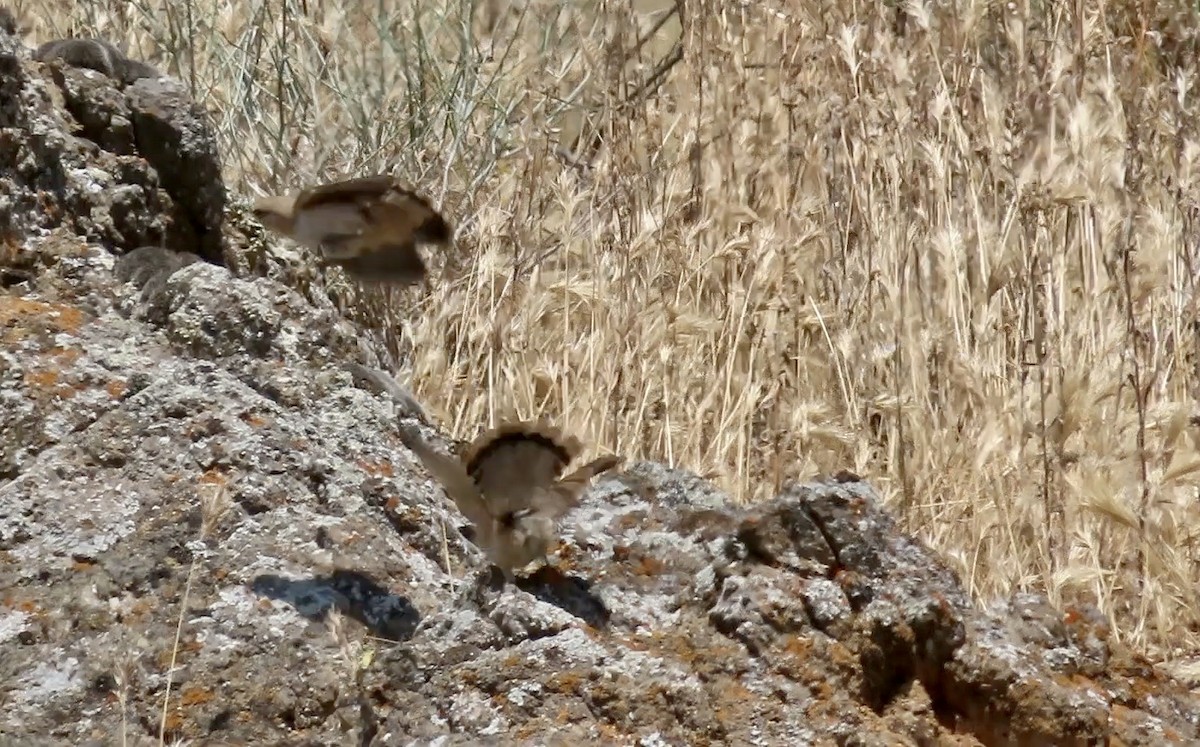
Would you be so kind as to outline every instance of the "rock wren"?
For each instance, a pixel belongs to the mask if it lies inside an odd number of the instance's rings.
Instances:
[[[34,60],[47,63],[55,59],[61,59],[68,65],[95,70],[113,79],[129,84],[141,78],[162,77],[162,73],[155,68],[140,61],[131,59],[113,45],[101,39],[89,38],[69,38],[49,41],[39,46],[32,56]]]
[[[479,436],[458,459],[434,451],[414,426],[401,426],[401,439],[442,486],[475,528],[475,542],[511,583],[515,580],[514,571],[545,557],[558,538],[555,522],[576,504],[592,478],[621,464],[622,458],[610,455],[596,459],[563,476],[564,471],[583,448],[577,438],[565,437],[558,429],[541,422],[507,422]]]
[[[426,267],[416,247],[419,243],[444,244],[451,242],[453,229],[425,198],[385,174],[314,186],[291,195],[263,197],[254,203],[253,214],[263,225],[319,252],[323,263],[337,265],[362,281],[406,285],[419,282],[426,277]]]

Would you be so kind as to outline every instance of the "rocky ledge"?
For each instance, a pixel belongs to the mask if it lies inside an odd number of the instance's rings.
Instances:
[[[1093,608],[1055,609],[1042,597],[1025,594],[980,608],[935,553],[899,531],[868,486],[850,474],[787,489],[773,501],[741,510],[695,474],[636,462],[598,481],[570,515],[552,563],[505,585],[460,531],[464,519],[396,437],[399,412],[387,398],[357,386],[344,361],[379,365],[360,333],[327,302],[297,293],[268,262],[249,262],[246,236],[233,232],[214,141],[202,109],[170,78],[142,78],[128,85],[96,71],[31,61],[29,49],[0,30],[0,223],[6,226],[0,265],[0,737],[4,744],[158,744],[160,736],[203,744],[820,744],[1151,745],[1200,743],[1200,696],[1118,644]],[[162,244],[190,255],[154,251],[131,253],[142,244]]]

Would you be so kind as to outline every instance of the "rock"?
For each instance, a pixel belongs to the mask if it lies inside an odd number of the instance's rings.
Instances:
[[[182,83],[171,78],[139,78],[126,87],[125,81],[56,60],[49,63],[35,62],[17,39],[0,31],[0,195],[0,224],[8,227],[9,236],[36,236],[60,229],[119,254],[144,245],[161,245],[198,255],[218,265],[226,262],[223,227],[226,191],[222,182],[215,138],[205,112],[189,97]],[[21,259],[27,266],[54,262],[33,248]]]
[[[214,136],[206,113],[192,102],[182,83],[172,78],[140,78],[126,90],[138,150],[154,169],[167,192],[180,208],[196,236],[195,250],[185,245],[167,244],[175,249],[194,251],[204,258],[216,261],[221,258],[221,231],[226,195]]]
[[[1042,596],[1022,594],[980,607],[936,553],[900,531],[867,483],[847,474],[786,488],[772,501],[742,509],[693,473],[643,461],[597,481],[570,515],[552,562],[507,585],[458,528],[463,518],[399,442],[396,419],[413,413],[358,385],[346,362],[377,366],[376,357],[345,318],[271,277],[247,278],[219,265],[203,240],[222,190],[207,177],[167,183],[157,169],[175,156],[143,147],[142,127],[164,127],[179,145],[205,140],[166,112],[146,113],[179,93],[140,80],[118,94],[84,70],[45,71],[0,32],[0,137],[13,147],[0,152],[19,270],[0,287],[0,619],[1,743],[157,744],[160,737],[226,744],[1096,744],[1155,745],[1200,742],[1200,696],[1122,646],[1092,607],[1053,608]],[[123,188],[139,208],[123,217],[110,198]]]

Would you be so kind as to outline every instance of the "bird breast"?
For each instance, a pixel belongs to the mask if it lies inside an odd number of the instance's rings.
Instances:
[[[494,521],[480,544],[493,563],[501,568],[510,569],[522,568],[534,560],[544,558],[555,541],[554,523],[546,517],[537,514],[523,515],[514,522],[508,523],[498,520]]]
[[[320,248],[323,243],[360,235],[368,226],[356,204],[326,204],[300,210],[296,216],[293,229],[295,240],[314,248]]]

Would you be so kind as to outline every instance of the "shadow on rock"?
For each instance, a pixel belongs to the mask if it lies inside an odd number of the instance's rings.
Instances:
[[[287,603],[308,619],[321,622],[331,609],[335,608],[363,624],[372,635],[395,641],[404,641],[410,639],[420,622],[420,614],[407,598],[395,595],[367,575],[357,571],[339,570],[326,576],[307,579],[290,579],[272,574],[259,575],[251,582],[251,589],[259,595]]]
[[[602,600],[591,591],[591,582],[579,576],[566,575],[552,566],[543,566],[528,577],[517,581],[517,586],[540,600],[553,605],[586,622],[594,628],[607,628],[610,618],[610,612]]]

